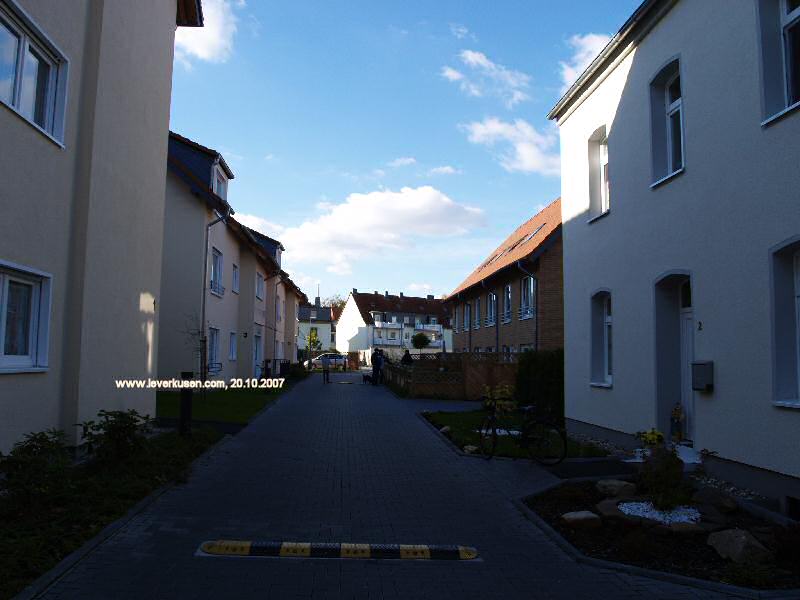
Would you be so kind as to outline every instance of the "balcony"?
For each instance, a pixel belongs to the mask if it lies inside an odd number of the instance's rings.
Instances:
[[[381,338],[373,338],[373,345],[378,346],[402,346],[402,340],[398,338],[397,339]]]
[[[442,346],[442,340],[431,340],[428,346],[426,347],[431,348],[441,348]]]
[[[419,331],[429,331],[437,333],[442,333],[442,324],[431,324],[415,323],[414,328]]]
[[[379,329],[402,329],[403,324],[398,322],[389,322],[375,321],[374,326]]]
[[[524,320],[533,318],[535,314],[535,309],[531,306],[523,306],[518,310],[519,320]]]

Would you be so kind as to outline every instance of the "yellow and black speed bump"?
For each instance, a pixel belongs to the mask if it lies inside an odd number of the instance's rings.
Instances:
[[[319,558],[336,559],[394,559],[417,560],[474,560],[478,558],[478,551],[472,547],[453,545],[418,545],[384,544],[321,543],[221,540],[203,542],[199,550],[206,555],[219,556]]]

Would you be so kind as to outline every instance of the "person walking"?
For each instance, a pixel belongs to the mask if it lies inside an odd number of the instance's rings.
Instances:
[[[330,359],[328,354],[323,354],[322,359],[322,365],[323,383],[330,383]]]
[[[411,366],[413,363],[413,359],[408,349],[406,349],[400,361],[402,365],[407,366]]]
[[[381,370],[382,357],[379,350],[375,350],[371,355],[372,371],[372,385],[378,385],[380,376]]]

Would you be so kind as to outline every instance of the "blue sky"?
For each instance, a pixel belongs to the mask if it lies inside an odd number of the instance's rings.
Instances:
[[[222,152],[236,176],[229,188],[229,199],[240,219],[285,243],[284,266],[309,295],[345,294],[352,288],[421,295],[448,293],[517,226],[559,195],[557,129],[544,118],[565,87],[634,10],[639,0],[504,1],[308,2],[275,2],[263,0],[203,0],[207,26],[202,30],[178,29],[172,98],[171,129]]]

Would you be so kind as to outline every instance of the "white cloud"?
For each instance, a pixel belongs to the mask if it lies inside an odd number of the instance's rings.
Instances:
[[[178,27],[175,34],[175,60],[186,68],[191,69],[193,60],[200,60],[215,63],[226,62],[233,52],[233,43],[237,28],[238,19],[233,9],[231,0],[204,0],[203,5],[204,26],[199,28],[187,27]],[[237,8],[243,8],[246,4],[240,0],[236,2]]]
[[[412,294],[429,294],[433,288],[430,284],[426,283],[411,283],[406,286],[407,291]]]
[[[462,173],[459,169],[449,165],[445,165],[441,166],[435,167],[429,170],[429,175],[452,175]]]
[[[283,226],[269,221],[261,217],[254,215],[235,213],[234,218],[242,224],[268,236],[272,237],[276,237],[281,235],[285,229]]]
[[[415,158],[411,157],[401,157],[393,160],[387,163],[387,166],[394,168],[402,167],[411,165],[417,162]]]
[[[611,39],[609,35],[590,33],[583,35],[573,35],[567,42],[573,51],[571,58],[566,62],[560,62],[562,85],[562,93],[566,92],[568,88],[572,85]]]
[[[462,72],[449,66],[444,66],[440,73],[442,77],[452,82],[458,82],[460,89],[468,95],[477,97],[488,95],[499,98],[507,108],[511,108],[517,104],[530,98],[526,90],[530,87],[531,77],[525,73],[508,68],[491,60],[482,52],[471,50],[462,50],[459,56],[462,63],[471,70],[472,77],[466,75]]]
[[[497,158],[503,168],[510,172],[538,173],[544,175],[558,175],[560,171],[560,161],[557,145],[557,135],[552,131],[541,133],[525,120],[517,119],[512,122],[507,122],[495,117],[489,117],[480,122],[472,122],[461,126],[468,134],[468,138],[471,143],[492,147],[499,143],[509,147],[499,154]]]
[[[418,247],[423,240],[440,240],[445,237],[462,235],[483,224],[485,215],[481,209],[458,203],[430,185],[416,188],[404,187],[398,191],[386,190],[350,194],[343,202],[327,206],[324,213],[297,226],[283,229],[280,233],[280,239],[286,249],[283,260],[290,265],[306,264],[323,267],[330,273],[346,275],[352,272],[353,263],[360,260],[373,261],[380,255],[401,255]]]
[[[302,272],[286,269],[287,272],[294,283],[309,296],[312,296],[312,301],[318,285],[321,283],[321,280]]]
[[[458,39],[463,39],[469,37],[474,40],[476,40],[476,37],[465,25],[457,23],[450,23],[450,31],[452,35]]]
[[[268,153],[263,157],[265,161],[271,161],[275,158],[274,154],[270,153]]]

